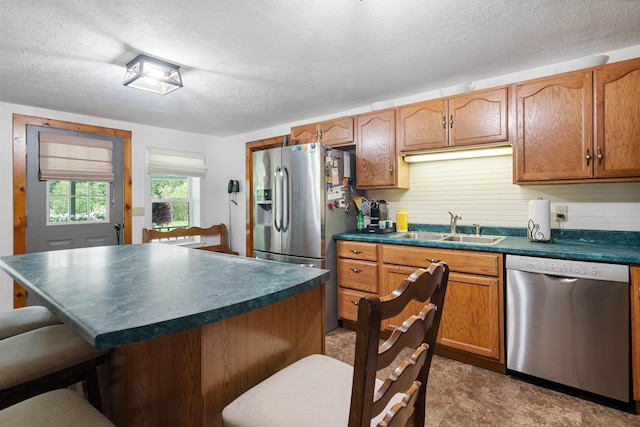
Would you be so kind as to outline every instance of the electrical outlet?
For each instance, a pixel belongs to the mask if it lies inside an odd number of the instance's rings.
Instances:
[[[132,216],[144,216],[144,211],[145,211],[144,207],[132,207]]]
[[[567,205],[556,205],[555,208],[555,220],[558,222],[564,222],[568,221],[568,210]]]

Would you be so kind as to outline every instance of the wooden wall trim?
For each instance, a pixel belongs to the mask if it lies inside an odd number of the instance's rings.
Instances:
[[[253,199],[253,195],[254,191],[253,186],[253,152],[282,146],[284,141],[285,135],[275,137],[261,140],[247,142],[246,144],[245,157],[246,167],[245,166],[247,187],[246,196],[246,257],[253,257]]]
[[[124,229],[123,240],[125,244],[132,244],[132,202],[131,147],[132,131],[123,130],[63,121],[19,114],[13,114],[13,240],[14,254],[21,254],[26,253],[26,228],[27,224],[26,203],[26,131],[27,125],[33,125],[82,132],[122,137],[124,141],[123,153],[124,159],[124,201]],[[26,295],[23,288],[14,282],[14,308],[21,307],[26,304]]]

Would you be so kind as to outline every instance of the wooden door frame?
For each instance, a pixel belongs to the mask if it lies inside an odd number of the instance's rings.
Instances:
[[[253,217],[254,213],[253,204],[253,152],[283,146],[284,139],[285,135],[275,137],[246,143],[245,156],[246,167],[245,167],[247,187],[246,196],[246,257],[253,257]]]
[[[132,232],[131,228],[132,220],[131,135],[131,131],[115,129],[38,117],[17,114],[13,114],[13,250],[14,254],[26,254],[27,201],[26,197],[27,183],[26,146],[26,135],[27,125],[39,126],[65,130],[114,136],[123,138],[123,155],[124,159],[123,171],[124,191],[123,198],[124,210],[123,214],[124,226],[124,233],[123,240],[124,244],[130,244],[132,240]],[[14,308],[26,306],[26,294],[23,288],[14,281]]]

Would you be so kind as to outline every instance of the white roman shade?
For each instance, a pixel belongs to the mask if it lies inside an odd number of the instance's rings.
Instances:
[[[39,176],[40,180],[100,181],[114,182],[112,158],[113,145],[111,141],[73,136],[69,135],[39,132]]]
[[[147,149],[148,154],[147,159],[147,173],[150,175],[164,175],[183,176],[203,178],[207,175],[206,159],[204,153],[182,151],[148,146]]]

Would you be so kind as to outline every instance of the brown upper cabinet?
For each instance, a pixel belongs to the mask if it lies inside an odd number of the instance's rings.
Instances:
[[[398,120],[399,124],[398,141],[399,150],[404,153],[452,147],[461,147],[481,144],[505,142],[509,140],[508,122],[509,87],[501,87],[492,89],[477,91],[448,98],[431,100],[398,107]]]
[[[514,152],[514,181],[519,184],[546,183],[588,182],[596,179],[603,182],[640,180],[640,106],[637,101],[640,97],[640,60],[637,59],[535,80],[515,85],[517,110],[516,146]]]
[[[337,119],[329,120],[318,123],[313,123],[296,127],[292,127],[291,132],[291,137],[296,145],[314,142],[320,142],[326,145],[335,146],[354,145],[354,122],[353,117],[343,117]]]
[[[356,164],[357,188],[365,189],[374,188],[409,188],[409,165],[397,154],[396,137],[396,109],[388,109],[355,116]]]

